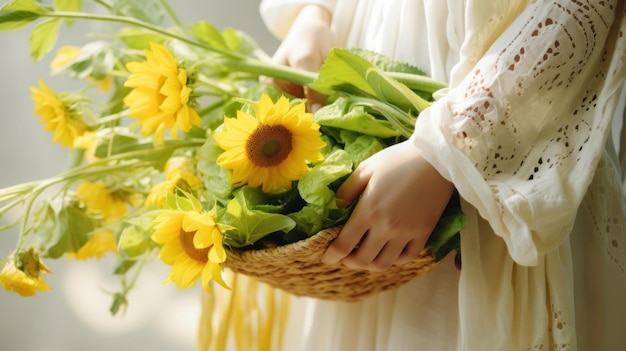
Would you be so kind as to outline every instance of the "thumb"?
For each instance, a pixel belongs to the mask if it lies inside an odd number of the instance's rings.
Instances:
[[[339,208],[345,208],[358,198],[365,189],[371,177],[371,172],[365,171],[365,167],[360,167],[364,164],[361,164],[338,189],[335,195],[336,203]]]

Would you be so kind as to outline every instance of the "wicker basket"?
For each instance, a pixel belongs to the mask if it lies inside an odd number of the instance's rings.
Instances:
[[[292,244],[266,249],[242,251],[232,251],[226,262],[226,266],[235,272],[254,277],[266,283],[295,295],[342,301],[357,301],[369,295],[401,286],[416,277],[427,273],[437,265],[434,256],[425,250],[413,261],[401,266],[394,266],[385,272],[374,272],[363,270],[350,269],[339,263],[328,265],[321,262],[322,255],[331,241],[339,234],[340,228],[335,227],[324,230],[309,238]]]

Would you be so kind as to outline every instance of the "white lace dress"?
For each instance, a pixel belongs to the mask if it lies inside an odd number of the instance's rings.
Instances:
[[[612,125],[623,120],[624,83],[626,78],[626,42],[623,0],[566,0],[544,1],[490,0],[263,0],[260,11],[269,29],[282,38],[302,4],[317,3],[332,10],[336,46],[369,48],[421,67],[434,77],[450,82],[450,89],[439,93],[437,102],[419,117],[412,140],[430,162],[458,188],[468,220],[462,234],[463,271],[455,270],[449,257],[440,267],[396,290],[379,294],[356,303],[341,303],[294,297],[293,328],[288,335],[286,350],[558,350],[607,351],[626,350],[626,210],[621,173],[624,157],[619,157],[610,136]]]

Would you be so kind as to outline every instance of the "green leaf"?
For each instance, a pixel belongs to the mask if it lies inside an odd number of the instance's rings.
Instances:
[[[131,27],[125,27],[120,30],[117,35],[118,39],[122,42],[131,48],[142,50],[146,50],[150,49],[150,42],[153,42],[162,44],[165,40],[163,37],[152,33],[145,30]]]
[[[122,275],[128,272],[137,262],[136,260],[135,260],[124,259],[119,262],[118,263],[114,269],[113,273],[117,275]]]
[[[324,219],[322,214],[318,211],[310,206],[306,206],[296,213],[289,214],[289,217],[293,219],[296,223],[296,229],[300,232],[305,233],[304,237],[310,237],[324,228]],[[290,231],[289,235],[284,235],[283,237],[286,243],[294,242],[301,239],[296,233],[291,233]]]
[[[82,8],[83,0],[54,0],[53,4],[54,8],[58,11],[71,12],[80,12]],[[69,19],[65,21],[68,25],[72,25],[74,21],[73,19]]]
[[[121,293],[115,293],[114,296],[112,304],[110,307],[110,311],[112,315],[116,315],[119,311],[119,310],[123,308],[125,309],[128,305],[128,301],[125,294]]]
[[[117,15],[129,17],[155,25],[159,25],[163,22],[164,12],[158,0],[114,0],[109,2],[111,6],[111,12]]]
[[[441,260],[450,252],[454,250],[460,250],[460,237],[459,233],[465,226],[466,218],[460,207],[460,199],[457,192],[454,192],[447,206],[438,223],[431,234],[426,244],[426,247],[431,249],[434,254],[437,261]]]
[[[231,195],[233,188],[229,176],[229,172],[217,164],[216,161],[218,157],[223,151],[216,143],[214,137],[210,136],[199,150],[197,168],[203,176],[202,179],[205,189],[208,189],[209,197],[212,197],[220,199],[226,199]]]
[[[403,84],[389,77],[380,69],[362,57],[345,49],[334,48],[329,53],[319,73],[318,78],[310,87],[328,95],[339,93],[345,93],[368,97],[374,97],[382,101],[398,107],[405,111],[421,111],[431,104],[416,94]]]
[[[225,50],[229,48],[219,30],[211,24],[205,21],[201,21],[190,25],[190,29],[192,33],[196,38],[202,42],[207,44],[212,47],[219,49]]]
[[[133,225],[129,225],[121,231],[119,242],[118,244],[119,248],[119,252],[125,257],[136,257],[141,255],[146,252],[149,247],[149,235],[140,227]]]
[[[380,69],[386,72],[398,72],[414,74],[419,75],[426,76],[426,73],[421,69],[407,63],[394,60],[387,56],[373,51],[362,49],[357,48],[349,50],[362,57],[373,64]]]
[[[88,43],[81,47],[78,56],[58,69],[55,73],[66,73],[75,78],[83,79],[90,77],[99,80],[105,79],[110,73],[117,62],[116,52],[109,42],[98,41],[94,41]]]
[[[244,32],[237,30],[233,28],[227,28],[223,30],[222,36],[224,39],[226,44],[229,49],[248,56],[255,56],[259,57],[266,58],[266,55],[259,46],[258,44],[251,36]]]
[[[352,158],[345,150],[337,149],[328,156],[320,163],[315,166],[312,170],[301,178],[298,183],[298,189],[302,198],[309,204],[326,214],[326,211],[337,208],[335,202],[335,192],[329,188],[330,184],[340,179],[349,174],[353,171],[353,163]]]
[[[34,29],[30,37],[30,54],[34,61],[40,61],[46,54],[52,50],[57,40],[59,32],[59,28],[61,23],[60,19],[49,19],[38,24]]]
[[[75,12],[79,12],[82,8],[83,1],[81,0],[54,0],[53,5],[56,10],[60,11]]]
[[[340,134],[345,143],[344,150],[352,157],[355,167],[359,165],[363,161],[378,152],[382,150],[385,146],[379,139],[371,136],[348,132],[344,132]]]
[[[242,191],[237,191],[233,199],[228,204],[226,210],[222,215],[218,223],[227,229],[223,231],[226,237],[229,238],[228,243],[234,247],[240,247],[252,245],[264,237],[272,233],[279,232],[287,232],[291,230],[295,227],[295,222],[289,217],[284,215],[259,211],[251,210],[248,203],[248,200]]]
[[[350,98],[337,98],[334,102],[323,107],[315,113],[315,121],[321,125],[344,129],[357,132],[368,135],[384,138],[401,135],[398,131],[392,128],[391,124],[388,120],[382,119],[378,119],[366,111],[364,106],[354,105],[350,103]]]
[[[87,215],[84,208],[80,207],[77,203],[73,202],[65,205],[56,211],[50,204],[49,211],[55,214],[53,231],[49,239],[43,246],[44,256],[52,258],[58,258],[67,253],[76,252],[88,241],[88,234],[92,232],[96,226],[95,220]]]
[[[32,0],[14,0],[5,4],[0,10],[0,31],[16,30],[28,25],[39,18],[47,11],[34,1]]]

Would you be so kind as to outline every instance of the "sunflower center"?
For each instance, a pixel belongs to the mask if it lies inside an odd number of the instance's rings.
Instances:
[[[193,241],[196,232],[186,232],[181,229],[180,234],[180,241],[184,252],[191,258],[196,261],[204,263],[208,262],[209,248],[198,249],[194,246]]]
[[[272,167],[278,165],[289,156],[292,149],[292,143],[293,135],[289,129],[282,125],[260,125],[249,137],[246,144],[246,154],[248,159],[255,165],[259,167]]]

